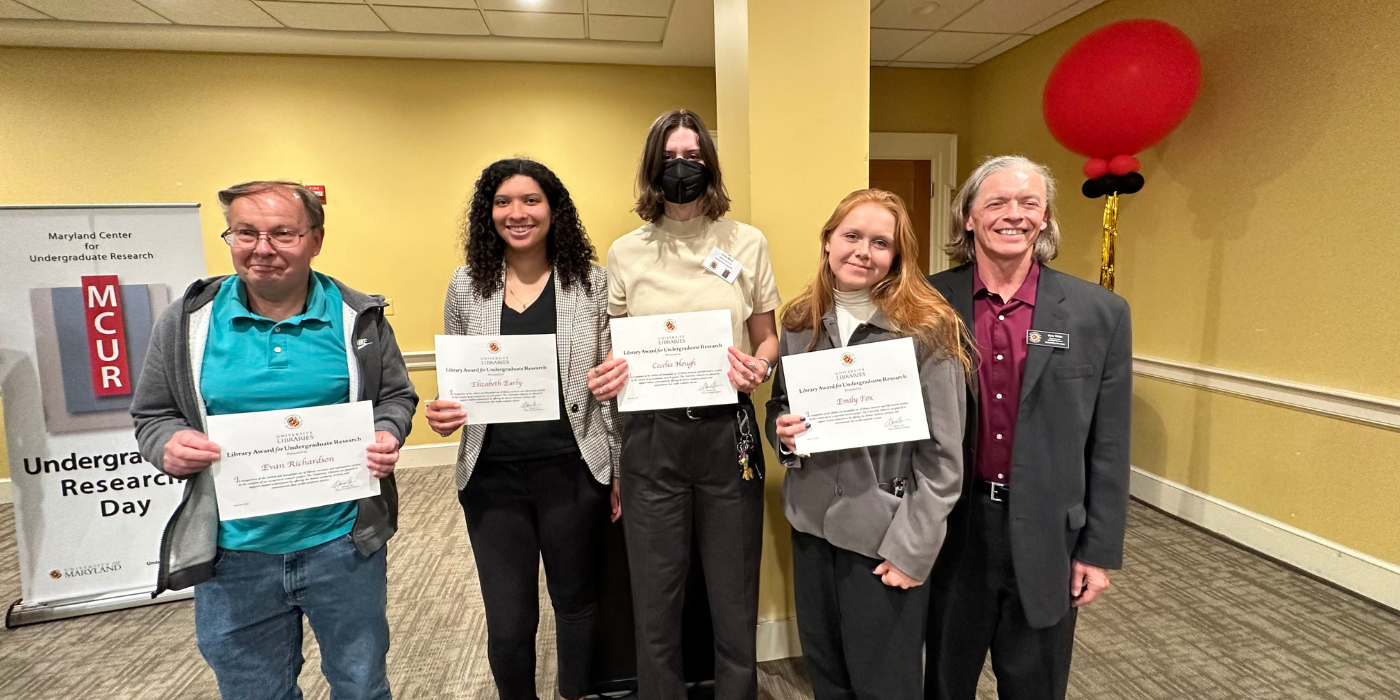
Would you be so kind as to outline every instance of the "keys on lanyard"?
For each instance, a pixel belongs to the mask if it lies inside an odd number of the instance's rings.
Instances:
[[[741,478],[746,481],[756,479],[757,473],[751,464],[749,454],[754,445],[754,435],[747,411],[741,407],[737,412],[737,436],[738,461],[741,471]]]

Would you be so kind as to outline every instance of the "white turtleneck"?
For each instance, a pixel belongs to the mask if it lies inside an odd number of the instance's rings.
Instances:
[[[869,321],[877,309],[867,289],[851,292],[845,292],[834,290],[839,339],[839,346],[846,347],[856,327]]]

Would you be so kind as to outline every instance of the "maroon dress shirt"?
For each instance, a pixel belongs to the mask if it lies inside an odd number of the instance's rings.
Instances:
[[[1033,262],[1026,279],[1008,301],[988,291],[974,266],[974,334],[980,361],[978,368],[979,394],[976,475],[983,480],[1005,484],[1010,482],[1012,449],[1022,381],[1027,355],[1027,333],[1031,327],[1039,275],[1039,262]]]

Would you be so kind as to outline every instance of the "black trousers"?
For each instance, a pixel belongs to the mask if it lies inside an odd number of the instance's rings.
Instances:
[[[757,697],[755,638],[764,495],[762,455],[751,403],[743,406],[755,442],[751,454],[758,478],[743,481],[738,460],[736,406],[707,409],[698,420],[687,417],[684,411],[644,412],[632,415],[623,433],[622,476],[623,518],[631,577],[637,651],[638,695],[641,700],[683,700],[686,696],[683,677],[681,622],[693,527],[709,597],[715,648],[715,699],[720,700],[752,700]]]
[[[555,614],[558,661],[558,693],[565,698],[579,698],[587,692],[591,664],[597,604],[596,567],[599,536],[609,514],[609,488],[595,481],[583,459],[577,455],[515,462],[478,462],[466,487],[458,492],[475,558],[487,622],[489,663],[502,700],[531,700],[535,699],[535,645],[539,618],[538,581],[540,559],[544,564],[548,591]]]
[[[872,572],[882,561],[831,545],[827,540],[794,530],[792,536],[796,612],[800,642],[816,700],[917,700],[922,692],[924,631],[929,599],[929,585],[906,589],[887,586]]]
[[[944,590],[935,590],[929,618],[925,696],[926,700],[974,700],[980,675],[989,649],[1000,700],[1063,700],[1066,696],[1077,612],[1072,607],[1064,619],[1047,629],[1030,627],[1017,590],[1009,537],[1009,509],[1006,501],[996,503],[985,493],[978,492],[969,503],[969,530],[963,558]]]

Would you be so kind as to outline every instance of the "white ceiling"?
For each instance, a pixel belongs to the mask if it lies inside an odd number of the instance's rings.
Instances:
[[[986,61],[1063,22],[1099,4],[1105,0],[894,0],[871,0],[871,64],[879,66],[938,68],[964,68]]]
[[[712,66],[714,62],[713,0],[0,0],[0,45],[342,55],[493,60]],[[1104,1],[1090,0],[871,0],[871,65],[937,68],[964,68],[985,61]]]

